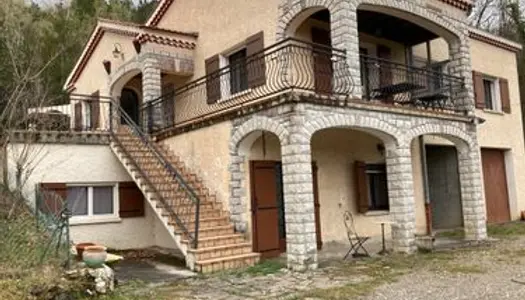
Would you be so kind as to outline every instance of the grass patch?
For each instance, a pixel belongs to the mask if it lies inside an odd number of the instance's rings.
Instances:
[[[251,276],[263,276],[271,274],[274,274],[278,272],[282,269],[286,267],[286,265],[281,261],[277,259],[274,259],[270,260],[265,260],[258,264],[247,268],[245,269],[240,272],[241,274],[245,274]]]
[[[487,231],[489,236],[498,237],[509,237],[521,235],[525,235],[525,223],[523,222],[511,222],[511,223],[492,225],[488,225],[487,227]]]

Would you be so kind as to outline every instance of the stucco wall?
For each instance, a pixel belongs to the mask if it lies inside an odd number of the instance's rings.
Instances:
[[[101,90],[101,93],[107,92],[106,88],[108,79],[108,75],[105,70],[103,64],[103,60],[110,60],[112,72],[127,61],[133,58],[136,54],[132,43],[133,37],[121,35],[110,32],[105,32],[99,43],[89,60],[80,76],[75,84],[76,88],[75,93],[84,94],[90,94],[97,90]],[[120,44],[122,52],[122,56],[114,57],[113,52],[116,43]],[[105,96],[109,95],[101,94]]]
[[[14,185],[14,167],[24,149],[29,149],[28,161],[32,162],[27,169],[33,170],[26,178],[22,194],[34,205],[35,197],[35,187],[39,182],[78,183],[112,183],[133,181],[107,145],[85,145],[33,144],[28,147],[21,144],[9,144],[8,151],[9,177],[11,185]],[[100,243],[112,248],[123,249],[148,247],[155,245],[156,241],[153,229],[153,224],[158,221],[150,207],[146,202],[145,217],[133,218],[124,218],[117,222],[100,224],[80,225],[71,225],[71,237],[74,242],[93,241]]]
[[[194,31],[199,32],[198,45],[195,51],[195,79],[204,75],[204,60],[216,54],[220,53],[238,45],[250,36],[263,30],[265,34],[265,46],[274,44],[277,24],[279,0],[256,1],[236,0],[212,0],[204,1],[180,0],[173,3],[157,27],[188,31]]]
[[[476,110],[476,115],[486,120],[485,124],[480,124],[478,132],[479,143],[481,147],[497,148],[501,149],[510,150],[506,158],[507,168],[507,174],[514,178],[509,178],[509,192],[511,207],[511,214],[514,220],[519,217],[519,212],[525,209],[525,185],[521,184],[525,181],[525,169],[521,167],[525,165],[525,150],[524,146],[522,120],[516,58],[515,53],[480,42],[476,40],[471,40],[471,56],[473,69],[479,72],[494,76],[508,79],[511,107],[511,114],[489,112],[489,111]]]
[[[188,167],[202,179],[205,185],[211,192],[216,194],[218,200],[222,202],[225,209],[229,208],[229,199],[230,193],[229,189],[230,175],[229,168],[230,162],[229,149],[229,145],[231,130],[231,122],[227,121],[186,133],[171,137],[163,141],[170,148],[172,152],[180,157]]]

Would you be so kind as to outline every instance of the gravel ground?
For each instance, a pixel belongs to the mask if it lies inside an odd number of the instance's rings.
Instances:
[[[294,300],[301,299],[313,300],[330,299],[389,300],[448,300],[465,299],[488,300],[511,299],[525,299],[525,236],[505,238],[488,246],[409,256],[395,255],[358,261],[342,263],[340,259],[316,271],[304,273],[294,273],[278,268],[270,272],[259,274],[250,271],[244,272],[216,274],[211,276],[194,278],[181,281],[176,284],[155,288],[159,293],[156,299],[211,299],[215,300],[272,299]]]
[[[518,238],[512,241],[503,241],[486,250],[469,251],[448,262],[448,266],[443,268],[428,268],[424,266],[419,270],[400,277],[396,282],[380,286],[366,296],[359,299],[366,300],[396,300],[405,299],[416,300],[420,299],[451,300],[467,299],[488,300],[511,299],[525,299],[525,238]],[[519,283],[514,281],[524,282]]]

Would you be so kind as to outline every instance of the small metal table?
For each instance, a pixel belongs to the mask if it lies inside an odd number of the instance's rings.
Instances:
[[[388,253],[387,248],[386,250],[385,233],[385,224],[392,225],[396,223],[392,221],[379,221],[375,223],[381,225],[382,241],[382,249],[378,254],[380,255],[384,255]]]

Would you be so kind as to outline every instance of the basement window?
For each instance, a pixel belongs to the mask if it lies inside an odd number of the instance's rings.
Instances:
[[[103,184],[99,185],[69,185],[67,188],[67,196],[66,200],[68,209],[72,214],[71,223],[79,222],[79,223],[92,221],[112,219],[118,219],[118,189],[116,185]]]

